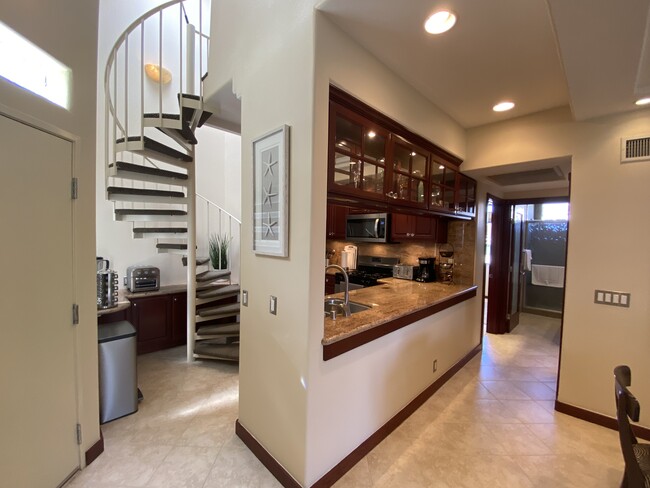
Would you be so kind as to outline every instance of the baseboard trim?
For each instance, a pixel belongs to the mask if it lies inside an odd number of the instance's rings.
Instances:
[[[400,411],[316,482],[310,488],[329,488],[342,477],[375,447],[421,406],[439,389],[476,355],[481,352],[482,346],[479,344],[463,357]],[[235,432],[251,451],[285,488],[297,488],[301,486],[237,420],[236,423]]]
[[[281,484],[284,488],[301,488],[301,486],[290,474],[254,437],[237,419],[235,423],[235,433],[250,450]]]
[[[601,414],[555,400],[555,410],[561,413],[614,430],[618,430],[618,424],[617,419]],[[639,438],[646,440],[650,440],[650,429],[639,425],[632,425],[633,433]]]
[[[85,460],[86,466],[90,465],[93,461],[97,459],[104,451],[104,440],[102,432],[100,428],[100,439],[88,449],[85,453]]]

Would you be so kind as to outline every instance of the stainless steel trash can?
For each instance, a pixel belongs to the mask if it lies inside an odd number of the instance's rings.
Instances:
[[[137,412],[138,407],[137,369],[136,364],[136,329],[127,321],[123,321],[100,325],[98,329],[99,355],[100,424]]]

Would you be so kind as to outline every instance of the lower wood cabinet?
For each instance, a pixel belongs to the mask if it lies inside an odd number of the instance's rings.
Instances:
[[[325,294],[327,295],[334,294],[335,292],[336,280],[335,275],[330,274],[326,274],[325,281]]]
[[[128,319],[137,330],[137,354],[143,354],[181,345],[186,343],[186,326],[187,322],[186,311],[187,297],[185,292],[163,295],[149,296],[140,298],[130,297],[131,306],[127,313]]]

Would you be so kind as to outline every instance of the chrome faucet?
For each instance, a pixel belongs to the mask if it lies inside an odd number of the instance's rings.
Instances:
[[[349,303],[349,279],[347,271],[343,267],[334,264],[326,265],[325,271],[327,272],[328,269],[333,268],[337,270],[342,273],[345,281],[344,302],[342,305],[343,311],[345,317],[349,317],[351,313]],[[331,313],[334,320],[336,317],[336,312],[334,309]]]

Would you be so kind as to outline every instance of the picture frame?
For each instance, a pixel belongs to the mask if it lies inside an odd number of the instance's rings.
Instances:
[[[254,196],[253,207],[253,250],[255,254],[282,257],[288,257],[289,220],[289,138],[290,126],[284,125],[253,140],[253,192]]]

